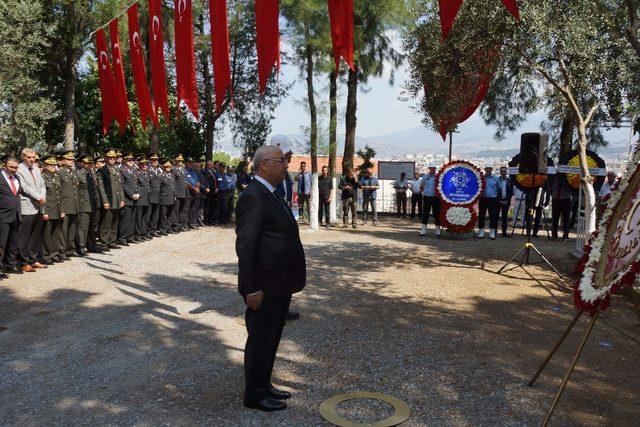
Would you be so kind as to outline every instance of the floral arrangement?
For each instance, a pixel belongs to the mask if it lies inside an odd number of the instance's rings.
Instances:
[[[637,188],[628,188],[630,181],[640,173],[640,151],[637,150],[629,163],[622,178],[609,197],[604,200],[605,206],[598,230],[594,232],[584,247],[582,256],[576,267],[576,272],[581,275],[574,285],[574,301],[576,308],[584,310],[593,315],[598,311],[603,311],[609,306],[611,295],[616,293],[621,287],[627,285],[632,286],[640,269],[640,252],[634,254],[634,259],[603,286],[599,287],[594,286],[596,272],[599,262],[607,262],[608,254],[602,253],[607,237],[612,237],[613,233],[622,232],[617,224],[612,223],[614,212],[619,209],[626,209],[621,203],[626,190],[637,192]],[[633,195],[631,199],[626,201],[625,206],[640,199],[640,192]]]
[[[461,160],[457,160],[445,164],[436,175],[436,193],[441,202],[440,213],[440,219],[442,226],[452,233],[467,233],[473,231],[477,218],[477,212],[475,206],[485,187],[485,180],[479,168],[470,162]],[[443,177],[454,168],[463,168],[475,175],[479,184],[476,192],[469,197],[464,201],[459,201],[453,200],[447,196],[443,190]],[[454,186],[466,187],[469,182],[469,176],[465,173],[455,173],[451,176],[451,180]]]

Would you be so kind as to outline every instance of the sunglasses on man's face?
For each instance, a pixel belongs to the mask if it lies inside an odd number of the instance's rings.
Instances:
[[[264,160],[267,161],[274,161],[279,163],[283,163],[286,162],[286,158],[284,157],[280,157],[282,158],[269,158]]]

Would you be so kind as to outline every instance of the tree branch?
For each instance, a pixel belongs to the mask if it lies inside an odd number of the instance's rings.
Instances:
[[[586,126],[591,120],[593,116],[598,109],[600,105],[599,101],[598,103],[597,101],[591,108],[586,117],[584,120],[584,125]]]

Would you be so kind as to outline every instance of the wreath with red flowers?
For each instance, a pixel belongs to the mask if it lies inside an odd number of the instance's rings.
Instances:
[[[625,174],[609,197],[605,199],[605,208],[599,227],[591,236],[583,248],[583,254],[577,265],[575,270],[580,276],[574,284],[574,302],[577,309],[584,310],[594,316],[596,312],[606,310],[610,304],[612,295],[625,286],[633,286],[640,269],[640,251],[632,246],[625,246],[625,239],[636,241],[640,236],[640,229],[636,226],[632,229],[637,220],[640,207],[640,152],[636,151],[633,158],[628,164]]]

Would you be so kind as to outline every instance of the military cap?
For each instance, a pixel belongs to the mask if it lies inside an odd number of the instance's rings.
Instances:
[[[148,160],[145,155],[138,157],[137,162],[142,164],[146,164],[150,162]]]
[[[159,160],[159,157],[157,153],[151,153],[149,157],[149,160]]]
[[[48,154],[48,155],[43,156],[43,163],[47,165],[57,165],[57,162],[56,155],[52,154]]]
[[[75,154],[73,150],[68,150],[64,152],[64,153],[61,157],[64,159],[71,160],[75,160]]]
[[[183,154],[179,154],[173,159],[176,161],[183,161],[185,160],[183,156],[181,155]]]
[[[83,163],[92,163],[94,162],[93,158],[89,155],[83,155],[81,159]]]
[[[117,151],[113,149],[110,149],[106,151],[105,156],[107,158],[113,158],[118,157],[118,153]]]
[[[126,160],[135,160],[135,157],[133,153],[127,153],[123,158]]]
[[[168,159],[164,159],[162,162],[162,166],[164,167],[169,166],[173,166],[172,161]]]
[[[116,152],[116,157],[122,157],[123,153],[122,154],[121,150],[117,149]]]
[[[105,161],[105,157],[101,155],[98,156],[94,158],[94,163],[99,163],[97,162],[104,163]]]

